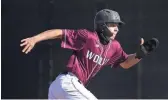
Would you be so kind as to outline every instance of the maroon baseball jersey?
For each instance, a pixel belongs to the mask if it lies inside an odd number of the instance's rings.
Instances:
[[[116,67],[114,66],[118,66],[119,63],[123,61],[127,58],[127,54],[125,53],[117,40],[111,40],[108,45],[104,45],[100,43],[98,36],[96,32],[92,32],[85,29],[73,30],[67,29],[63,29],[63,36],[62,40],[61,47],[73,50],[74,51],[68,62],[67,66],[67,70],[75,74],[79,79],[79,80],[83,82],[83,84],[86,84],[90,78],[91,78],[101,69],[105,66],[110,65]]]

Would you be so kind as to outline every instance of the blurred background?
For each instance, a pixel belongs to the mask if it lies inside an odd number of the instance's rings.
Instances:
[[[84,28],[93,30],[93,20],[96,12],[104,8],[116,10],[120,14],[121,18],[126,24],[121,28],[117,38],[120,43],[127,54],[136,52],[139,37],[142,37],[146,40],[156,37],[160,40],[160,45],[156,52],[142,60],[140,63],[129,69],[125,70],[119,67],[114,69],[115,68],[106,67],[97,74],[91,81],[87,88],[99,99],[139,99],[137,98],[146,99],[168,99],[168,67],[167,62],[168,52],[168,35],[167,31],[168,15],[168,0],[1,0],[1,14],[2,50],[2,64],[1,71],[2,79],[1,83],[2,91],[1,98],[6,99],[42,99],[47,98],[49,85],[61,71],[65,68],[67,61],[71,55],[72,51],[60,48],[61,41],[57,40],[50,40],[42,42],[36,45],[32,52],[26,55],[21,52],[20,41],[21,39],[35,35],[46,30],[55,28],[76,29]]]

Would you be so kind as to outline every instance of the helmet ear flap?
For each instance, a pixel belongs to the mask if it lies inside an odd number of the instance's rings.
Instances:
[[[99,38],[102,44],[103,43],[104,45],[108,44],[111,39],[112,38],[110,38],[112,34],[111,35],[111,31],[107,28],[109,27],[104,23],[99,23],[101,24],[96,24],[96,28],[97,26],[96,31],[98,34]]]
[[[95,24],[95,31],[100,32],[102,32],[102,24]]]

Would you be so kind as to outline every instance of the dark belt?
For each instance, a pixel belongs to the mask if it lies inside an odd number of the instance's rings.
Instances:
[[[62,72],[60,73],[62,74],[66,74],[64,75],[68,74],[68,71],[64,71]],[[78,79],[78,81],[81,85],[83,83]]]
[[[61,72],[61,74],[66,74],[64,75],[68,74],[68,71],[63,71],[65,72]]]

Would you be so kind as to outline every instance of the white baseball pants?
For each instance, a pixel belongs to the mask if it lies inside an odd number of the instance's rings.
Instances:
[[[56,78],[51,84],[49,88],[48,97],[48,99],[58,99],[56,100],[63,99],[78,100],[82,99],[80,100],[98,100],[91,92],[84,87],[82,83],[79,82],[77,77],[73,74],[69,72],[67,73],[69,74],[61,74],[56,77]]]

